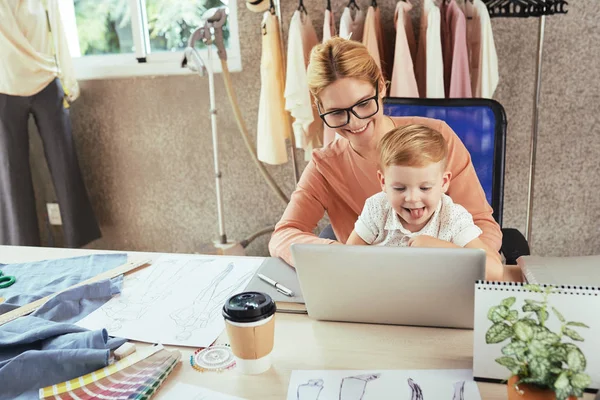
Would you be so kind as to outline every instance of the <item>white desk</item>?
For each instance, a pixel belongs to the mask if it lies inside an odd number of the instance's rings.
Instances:
[[[233,370],[220,373],[198,372],[189,365],[189,359],[195,348],[166,346],[179,349],[182,354],[182,362],[161,390],[156,399],[166,399],[164,392],[177,381],[198,385],[217,391],[250,399],[271,400],[285,399],[291,370],[297,369],[472,369],[472,331],[447,329],[323,322],[314,321],[304,315],[276,314],[275,343],[273,354],[273,367],[267,373],[257,376],[244,376]],[[0,246],[0,263],[6,263],[85,255],[102,251]],[[506,385],[478,383],[483,400],[498,400],[507,398]],[[156,258],[159,253],[129,253]],[[219,339],[218,343],[228,343],[225,333]],[[593,395],[586,394],[585,400],[593,400]],[[510,276],[516,276],[511,269]]]

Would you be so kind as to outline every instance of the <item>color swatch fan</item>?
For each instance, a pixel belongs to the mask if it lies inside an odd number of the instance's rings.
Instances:
[[[144,358],[136,353],[112,365],[76,379],[40,389],[40,399],[94,399],[98,398],[107,399],[136,399],[143,400],[150,399],[157,391],[160,386],[180,361],[181,355],[179,351],[169,351],[161,349]]]

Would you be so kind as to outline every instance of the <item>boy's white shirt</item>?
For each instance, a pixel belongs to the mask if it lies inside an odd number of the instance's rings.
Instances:
[[[474,224],[471,214],[462,206],[454,203],[448,195],[443,194],[439,204],[437,208],[425,226],[419,232],[411,232],[403,227],[400,219],[389,203],[384,192],[380,192],[367,199],[364,208],[355,225],[355,232],[367,243],[373,245],[396,246],[404,247],[408,245],[410,238],[421,235],[427,235],[450,242],[462,247],[481,235],[482,230]]]

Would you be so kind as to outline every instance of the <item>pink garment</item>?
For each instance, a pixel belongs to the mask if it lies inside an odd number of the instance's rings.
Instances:
[[[448,3],[444,3],[442,23],[442,37],[444,72],[444,84],[446,96],[450,98],[471,98],[472,94],[469,59],[469,54],[467,48],[467,34],[466,19],[464,14],[459,7],[455,0],[452,0]]]
[[[323,43],[331,37],[336,35],[335,25],[335,21],[333,11],[325,10],[324,24],[323,29]],[[327,146],[327,145],[335,140],[336,133],[334,129],[330,128],[323,123],[323,146]],[[318,117],[320,122],[320,117],[316,116]]]
[[[369,6],[366,16],[364,24],[362,43],[364,44],[375,61],[381,71],[381,58],[378,41],[377,34],[376,20],[376,16],[375,7]]]
[[[410,18],[409,12],[412,8],[411,3],[399,1],[396,7],[395,18],[396,36],[393,67],[390,92],[390,97],[419,97],[418,89],[414,72],[413,62],[416,51],[412,22]]]

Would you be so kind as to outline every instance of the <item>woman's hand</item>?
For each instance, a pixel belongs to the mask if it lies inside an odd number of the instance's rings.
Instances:
[[[408,243],[408,246],[412,247],[435,248],[457,248],[460,247],[456,245],[447,241],[442,240],[428,235],[419,235],[411,238]]]

